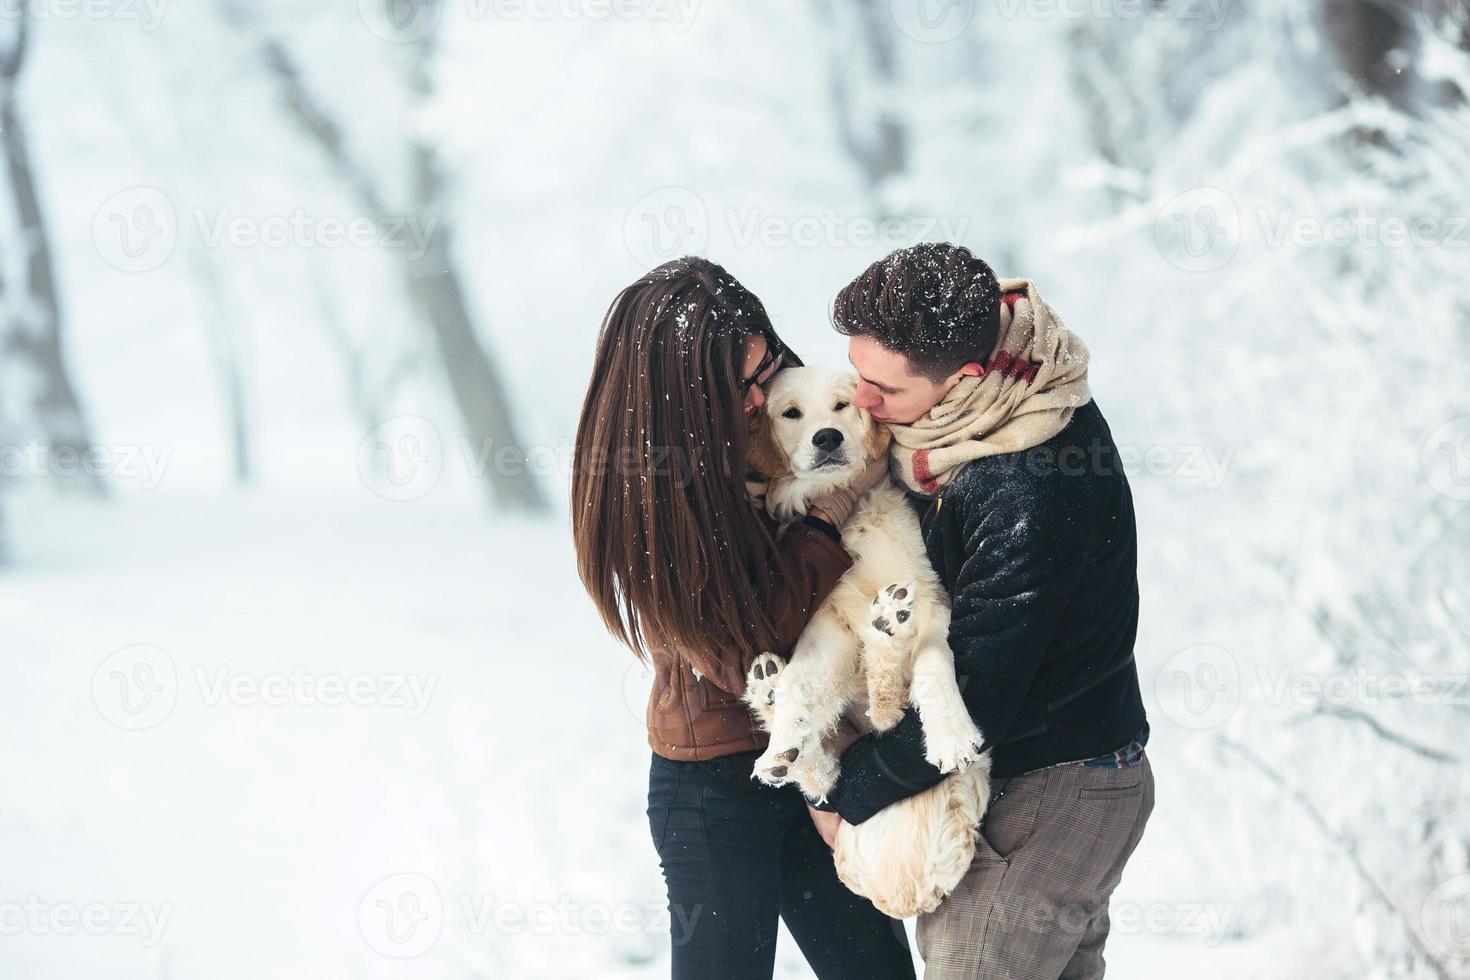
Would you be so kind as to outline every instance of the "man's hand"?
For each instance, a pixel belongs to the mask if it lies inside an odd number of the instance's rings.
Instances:
[[[841,816],[837,813],[818,810],[808,805],[808,809],[812,819],[820,835],[829,848],[835,848],[835,840],[838,829],[842,822]]]

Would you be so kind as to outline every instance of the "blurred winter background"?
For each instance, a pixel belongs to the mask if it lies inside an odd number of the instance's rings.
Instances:
[[[565,517],[570,444],[600,316],[616,290],[653,264],[689,251],[713,256],[754,289],[807,361],[844,360],[826,316],[833,293],[875,257],[920,239],[964,242],[1006,275],[1028,275],[1093,350],[1095,392],[1129,458],[1139,516],[1143,613],[1137,653],[1152,722],[1159,806],[1114,901],[1111,973],[1123,977],[1446,978],[1470,973],[1470,11],[1462,0],[334,0],[5,0],[0,51],[0,739],[0,975],[44,978],[648,978],[666,975],[670,924],[643,811],[648,759],[641,719],[648,678],[597,626],[573,573]],[[784,935],[778,975],[809,975]]]

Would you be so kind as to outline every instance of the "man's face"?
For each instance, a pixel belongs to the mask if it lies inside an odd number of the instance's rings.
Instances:
[[[858,372],[859,380],[853,403],[869,411],[877,421],[905,424],[916,422],[942,399],[967,371],[968,365],[948,378],[936,383],[921,374],[913,373],[907,357],[886,348],[871,336],[857,335],[850,338],[849,359]]]

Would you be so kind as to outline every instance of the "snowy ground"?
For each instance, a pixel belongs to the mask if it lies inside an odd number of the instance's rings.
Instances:
[[[0,728],[8,790],[1,814],[0,953],[6,976],[143,978],[496,977],[664,977],[669,937],[658,868],[643,814],[648,756],[640,720],[646,677],[602,634],[576,582],[565,527],[492,524],[473,506],[386,503],[371,497],[255,495],[131,495],[100,505],[10,497],[17,561],[0,588]],[[1271,934],[1243,942],[1231,937],[1260,912],[1237,906],[1210,880],[1201,838],[1229,848],[1231,814],[1188,785],[1209,763],[1155,710],[1156,817],[1115,899],[1114,975],[1129,977],[1301,976],[1289,957],[1263,969]],[[793,943],[783,935],[777,976],[809,976]]]

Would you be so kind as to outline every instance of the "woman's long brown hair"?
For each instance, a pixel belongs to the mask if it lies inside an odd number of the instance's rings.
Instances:
[[[783,350],[761,302],[718,264],[690,256],[657,267],[619,293],[603,320],[592,374],[577,431],[571,494],[571,517],[579,574],[610,632],[646,661],[651,645],[669,644],[705,676],[717,675],[716,663],[776,648],[765,601],[780,565],[772,536],[747,499],[744,487],[747,427],[740,384],[746,337],[755,333]]]

